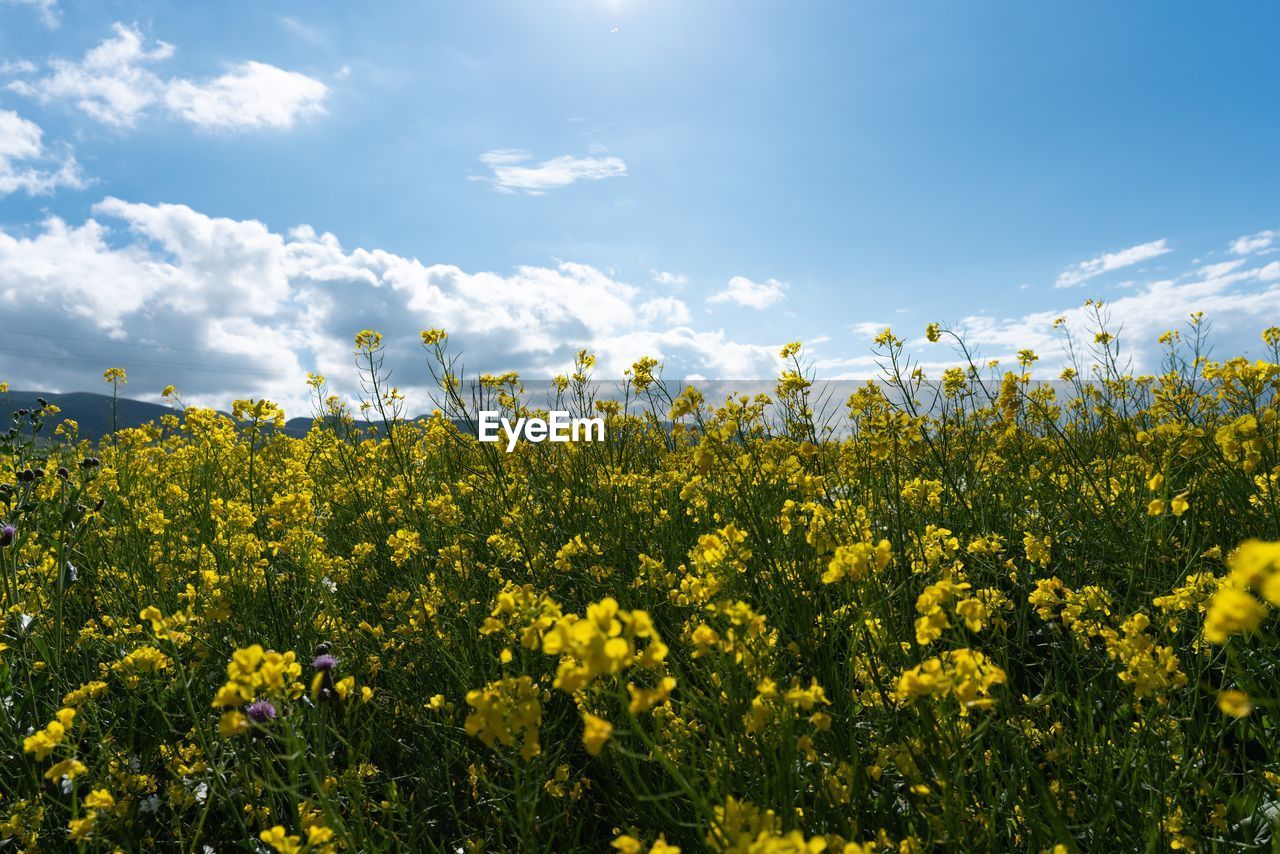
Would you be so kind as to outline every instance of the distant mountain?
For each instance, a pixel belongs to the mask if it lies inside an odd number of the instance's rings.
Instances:
[[[57,416],[47,419],[41,435],[50,437],[58,424],[69,419],[78,422],[80,437],[96,441],[111,432],[112,420],[112,401],[110,395],[97,393],[79,392],[61,394],[49,392],[22,390],[12,390],[6,394],[0,394],[0,428],[8,429],[8,415],[20,409],[33,409],[38,406],[37,399],[41,398],[61,409]],[[119,397],[117,405],[117,424],[120,429],[140,426],[155,421],[165,414],[181,414],[178,410],[168,406]],[[283,431],[288,435],[303,436],[311,429],[314,419],[307,417],[295,417],[287,421]],[[458,421],[458,427],[465,431],[467,426]],[[358,422],[358,426],[367,427],[369,422]]]
[[[37,398],[42,398],[61,409],[58,415],[46,420],[42,435],[51,435],[56,425],[67,419],[77,421],[82,437],[95,440],[110,432],[112,423],[111,396],[96,393],[78,392],[62,394],[42,391],[12,390],[4,395],[0,395],[0,418],[7,420],[8,415],[20,409],[33,409],[38,406]],[[117,423],[119,427],[137,427],[157,419],[166,414],[173,414],[174,410],[167,406],[123,398],[119,398],[117,408]]]

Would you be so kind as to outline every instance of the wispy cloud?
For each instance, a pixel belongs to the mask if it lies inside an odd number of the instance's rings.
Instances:
[[[688,282],[688,276],[667,271],[651,270],[652,279],[656,284],[675,289],[683,288]]]
[[[1270,249],[1275,241],[1280,238],[1280,230],[1264,230],[1251,235],[1240,237],[1233,241],[1230,247],[1231,252],[1238,255],[1248,255]]]
[[[729,281],[726,287],[708,298],[710,303],[731,302],[741,306],[760,310],[780,302],[784,299],[785,284],[774,279],[769,279],[759,284],[743,276],[734,276]]]
[[[328,46],[328,37],[321,29],[295,17],[285,15],[281,15],[276,18],[282,28],[304,41],[317,46]]]
[[[595,181],[627,175],[627,167],[622,159],[612,156],[599,156],[577,157],[565,155],[534,164],[532,154],[526,151],[511,149],[497,149],[485,153],[479,158],[494,174],[475,180],[488,180],[499,192],[541,195],[549,190],[565,187],[579,181]]]
[[[861,336],[868,338],[873,338],[880,334],[880,333],[891,325],[885,322],[867,321],[857,323],[852,326],[852,331]]]
[[[175,46],[157,39],[149,47],[139,29],[116,22],[113,35],[86,53],[81,61],[52,59],[45,74],[10,81],[8,89],[44,103],[68,102],[103,123],[119,127],[131,127],[150,110],[157,108],[200,127],[224,130],[288,128],[304,117],[321,113],[328,88],[319,80],[260,62],[239,62],[221,76],[201,81],[159,75],[149,67],[174,56]]]
[[[36,9],[43,24],[50,29],[57,29],[60,24],[60,14],[57,0],[0,0],[0,5],[10,5],[27,6]]]
[[[1140,263],[1173,251],[1167,245],[1167,239],[1161,239],[1113,252],[1106,253],[1073,266],[1059,275],[1055,283],[1055,287],[1062,288],[1077,286],[1100,275]]]

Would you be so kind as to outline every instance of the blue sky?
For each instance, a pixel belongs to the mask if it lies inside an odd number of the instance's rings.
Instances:
[[[614,374],[642,351],[661,356],[675,375],[767,377],[777,345],[800,337],[828,377],[870,373],[870,334],[887,324],[914,340],[933,319],[964,327],[993,358],[1034,345],[1051,371],[1058,353],[1047,323],[1093,296],[1109,301],[1143,368],[1155,368],[1147,344],[1194,309],[1214,320],[1220,351],[1256,350],[1263,322],[1280,318],[1280,159],[1275,156],[1279,7],[1271,3],[693,3],[670,0],[343,4],[0,1],[0,339],[0,377],[19,387],[96,388],[107,358],[131,367],[131,392],[145,397],[170,381],[207,403],[260,393],[295,402],[306,370],[318,369],[350,389],[349,340],[362,325],[384,330],[410,387],[421,380],[414,330],[444,324],[478,369],[518,368],[539,379],[561,368],[579,345],[594,348]],[[921,350],[927,365],[946,364],[948,353]]]

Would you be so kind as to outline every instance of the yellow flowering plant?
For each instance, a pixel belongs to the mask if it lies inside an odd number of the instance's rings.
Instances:
[[[826,407],[812,359],[797,341],[781,347],[778,378],[765,392],[718,397],[689,384],[668,388],[658,358],[635,360],[615,400],[593,397],[594,353],[580,352],[551,386],[554,406],[606,419],[605,442],[522,445],[508,454],[473,439],[474,399],[526,415],[540,406],[511,371],[469,380],[443,329],[420,334],[437,390],[434,412],[406,419],[409,395],[388,382],[392,338],[364,329],[353,340],[366,397],[349,405],[311,374],[315,420],[303,431],[272,401],[244,398],[227,413],[177,404],[161,421],[95,438],[34,400],[0,440],[0,849],[242,848],[292,852],[403,850],[831,851],[1227,849],[1265,848],[1280,780],[1280,751],[1271,735],[1280,701],[1274,678],[1280,625],[1280,367],[1268,359],[1208,359],[1197,318],[1164,341],[1168,364],[1156,375],[1126,374],[1114,329],[1091,329],[1080,360],[1049,370],[1049,346],[979,360],[951,328],[931,323],[916,343],[885,329],[875,341],[884,376]],[[118,392],[128,377],[115,368],[103,377]]]

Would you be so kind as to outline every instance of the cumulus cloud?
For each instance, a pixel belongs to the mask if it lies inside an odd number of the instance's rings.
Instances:
[[[660,321],[674,325],[688,324],[691,320],[691,314],[686,304],[680,299],[669,297],[655,297],[641,304],[639,308],[639,312],[642,319],[650,323]]]
[[[139,29],[118,23],[113,25],[114,35],[88,51],[80,61],[51,59],[45,72],[15,79],[8,84],[8,89],[46,104],[68,102],[99,121],[116,127],[130,127],[154,108],[201,127],[222,130],[287,129],[303,118],[321,113],[329,88],[319,80],[260,62],[239,62],[221,76],[201,81],[159,75],[150,67],[173,57],[175,46],[157,39],[149,46]]]
[[[288,71],[266,64],[250,61],[237,66],[231,71],[204,84],[179,79],[168,84],[165,95],[166,104],[176,114],[198,126],[223,129],[274,128],[287,129],[302,117],[324,113],[323,102],[328,90],[324,83],[300,73]]]
[[[627,175],[627,166],[621,158],[610,156],[591,156],[578,158],[570,155],[564,155],[534,164],[532,154],[526,151],[510,149],[497,149],[485,153],[479,158],[494,174],[475,180],[488,180],[499,192],[543,195],[548,190],[562,188],[579,181],[595,181]]]
[[[427,375],[416,335],[421,328],[445,327],[465,355],[468,372],[518,370],[531,379],[548,378],[570,366],[575,351],[585,347],[598,354],[598,375],[616,377],[642,354],[664,360],[671,376],[767,377],[774,373],[778,344],[739,343],[723,332],[690,329],[687,309],[681,301],[621,281],[589,265],[523,266],[510,273],[470,272],[449,264],[430,264],[377,249],[345,249],[334,235],[301,226],[281,235],[257,221],[210,217],[183,205],[148,205],[106,197],[80,225],[54,217],[20,234],[0,230],[0,308],[7,329],[24,330],[25,347],[5,343],[5,379],[15,386],[67,390],[88,388],[104,368],[118,363],[130,370],[130,392],[141,394],[174,382],[190,401],[224,406],[236,397],[267,396],[305,412],[306,371],[325,373],[340,393],[353,396],[359,391],[351,353],[354,332],[371,327],[384,333],[396,381],[417,408],[425,408]]]
[[[1054,287],[1061,288],[1077,286],[1100,275],[1137,264],[1165,254],[1171,251],[1167,244],[1167,239],[1160,239],[1114,252],[1110,252],[1080,263],[1059,274]]]
[[[708,302],[716,303],[723,302],[731,302],[738,305],[759,310],[780,302],[784,299],[785,284],[774,279],[769,279],[760,284],[742,276],[734,276],[729,281],[726,287],[708,298]]]
[[[10,90],[46,103],[68,101],[97,120],[116,126],[131,126],[140,114],[157,100],[163,88],[160,78],[144,66],[172,57],[174,46],[160,40],[148,49],[139,30],[117,23],[113,27],[115,34],[87,52],[80,62],[58,59],[50,60],[47,75],[13,81],[7,86]]]
[[[61,186],[81,188],[84,184],[79,165],[74,156],[66,146],[51,151],[44,143],[42,130],[39,126],[11,111],[0,109],[0,197],[19,191],[32,195],[46,194]]]

